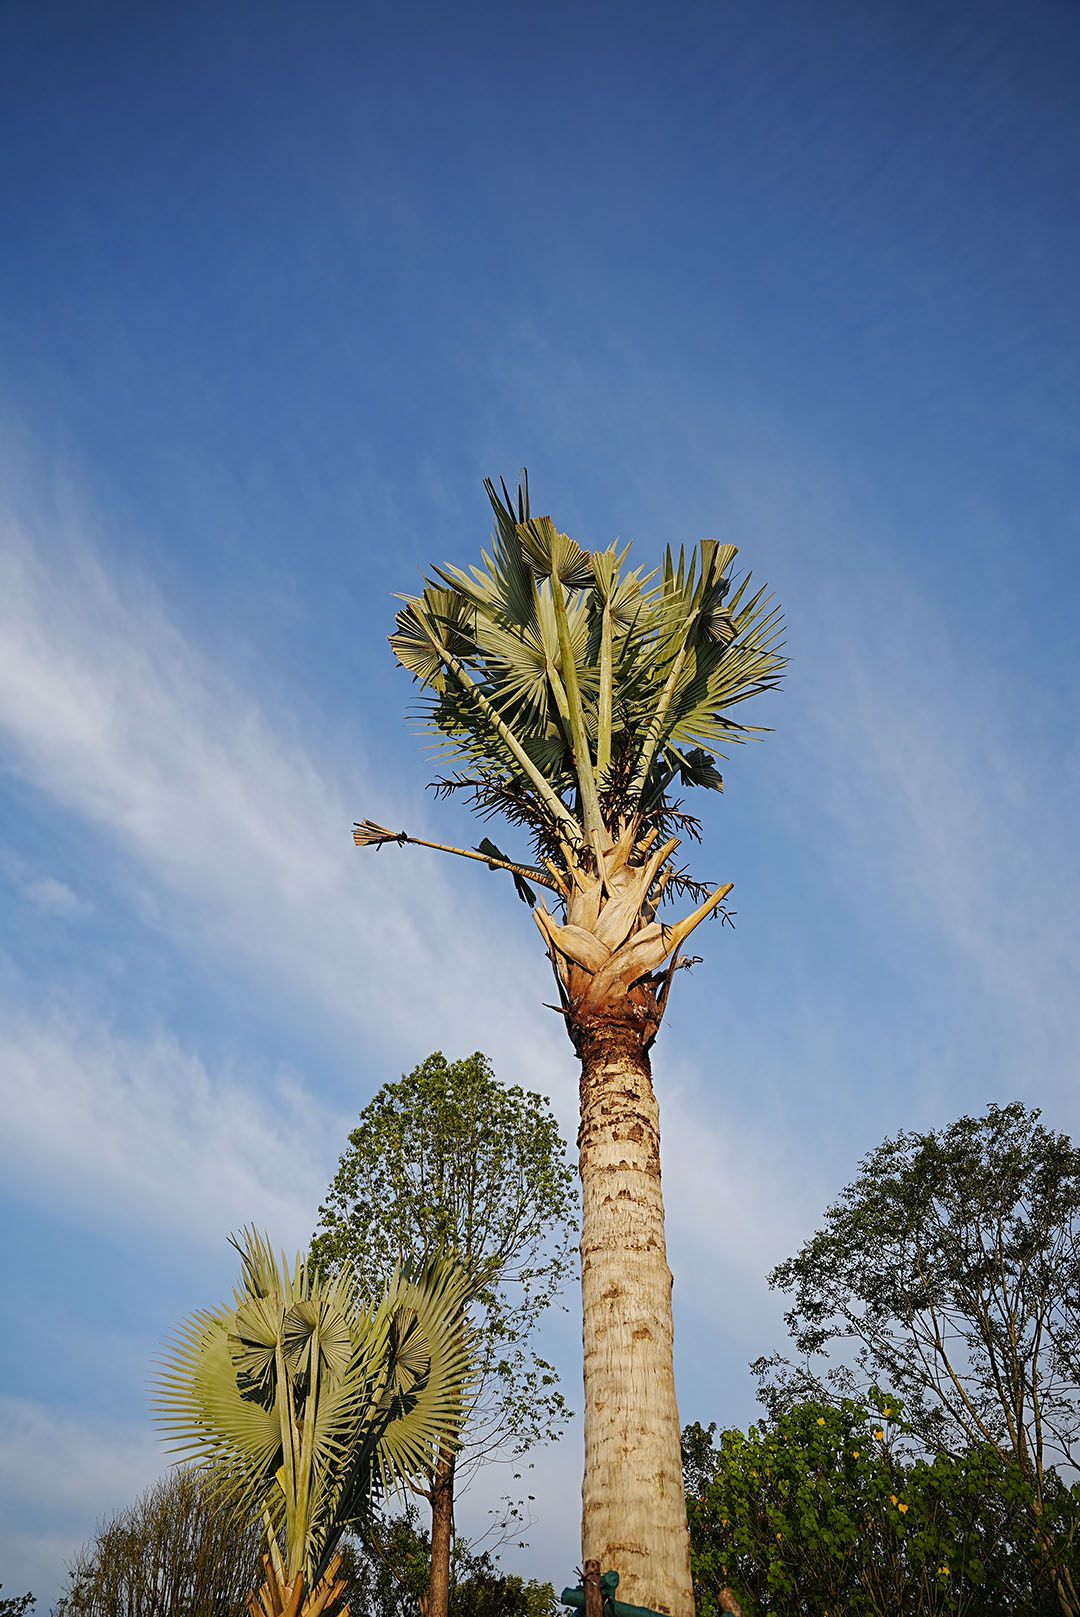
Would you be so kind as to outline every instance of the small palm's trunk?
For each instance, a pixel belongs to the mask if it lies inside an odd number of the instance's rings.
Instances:
[[[258,1592],[252,1591],[247,1596],[248,1617],[350,1617],[348,1604],[343,1601],[346,1586],[343,1578],[339,1576],[342,1558],[340,1553],[336,1553],[313,1589],[306,1588],[303,1574],[298,1572],[290,1582],[286,1582],[269,1554],[263,1558],[264,1580]]]
[[[671,1274],[666,1260],[659,1152],[659,1118],[643,1031],[630,1023],[597,1021],[573,1031],[582,1064],[580,1162],[583,1198],[581,1242],[585,1396],[585,1478],[583,1488],[583,1556],[619,1573],[618,1599],[680,1617],[693,1617],[694,1610],[672,1354]]]
[[[450,1590],[450,1572],[453,1522],[455,1455],[444,1447],[440,1452],[438,1466],[432,1479],[431,1498],[432,1515],[431,1560],[428,1596],[423,1617],[448,1617]]]

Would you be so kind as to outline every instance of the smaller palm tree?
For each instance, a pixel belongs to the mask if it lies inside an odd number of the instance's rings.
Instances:
[[[263,1521],[267,1541],[262,1588],[248,1596],[250,1617],[348,1617],[338,1547],[344,1532],[364,1525],[379,1494],[414,1483],[428,1469],[446,1434],[460,1429],[470,1390],[469,1342],[461,1327],[469,1279],[457,1265],[441,1259],[414,1273],[397,1272],[376,1307],[361,1307],[348,1272],[326,1282],[299,1255],[290,1267],[255,1230],[245,1230],[236,1245],[243,1267],[232,1304],[196,1313],[179,1327],[154,1390],[157,1417],[175,1452],[204,1466],[212,1486],[239,1517]]]

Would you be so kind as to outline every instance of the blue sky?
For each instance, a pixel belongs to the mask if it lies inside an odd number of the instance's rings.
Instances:
[[[549,1010],[549,970],[510,884],[416,850],[358,853],[348,831],[360,815],[450,840],[476,838],[461,807],[435,804],[407,717],[411,689],[386,648],[394,603],[427,562],[474,560],[488,532],[482,479],[528,465],[536,504],[585,544],[634,539],[636,562],[707,534],[732,543],[787,611],[790,677],[758,715],[775,733],[730,758],[724,799],[707,804],[703,874],[735,883],[736,931],[710,930],[656,1046],[683,1418],[745,1423],[755,1413],[746,1360],[783,1343],[782,1308],[764,1284],[883,1135],[1020,1097],[1077,1134],[1077,706],[1078,15],[1068,3],[575,6],[9,3],[0,10],[0,869],[0,1151],[3,1163],[0,1581],[49,1599],[76,1544],[163,1468],[145,1404],[154,1358],[174,1321],[232,1284],[228,1231],[255,1219],[286,1245],[305,1240],[357,1108],[432,1049],[489,1052],[501,1076],[545,1091],[572,1135],[576,1080],[571,1050]],[[536,1461],[529,1572],[564,1582],[577,1561],[578,1429]],[[572,1311],[548,1332],[574,1404],[581,1352]],[[479,1481],[461,1515],[468,1528],[507,1483]]]

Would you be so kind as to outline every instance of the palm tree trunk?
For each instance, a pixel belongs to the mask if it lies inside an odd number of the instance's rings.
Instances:
[[[306,1589],[303,1573],[297,1573],[290,1582],[285,1582],[269,1554],[263,1557],[264,1580],[258,1592],[248,1592],[247,1603],[249,1617],[349,1617],[349,1605],[343,1602],[346,1587],[344,1579],[339,1576],[342,1558],[340,1553],[336,1553],[313,1589]]]
[[[594,1015],[587,1026],[572,1029],[582,1066],[581,1087],[580,1170],[583,1196],[581,1241],[585,1398],[585,1477],[583,1487],[583,1556],[619,1573],[618,1599],[679,1617],[693,1617],[694,1611],[672,1352],[671,1274],[666,1258],[660,1175],[658,1106],[652,1087],[645,1031],[631,1022],[602,1020]]]
[[[432,1479],[431,1494],[432,1522],[429,1588],[424,1617],[448,1617],[450,1589],[450,1571],[453,1525],[455,1456],[451,1449],[445,1447],[440,1450],[438,1466]]]

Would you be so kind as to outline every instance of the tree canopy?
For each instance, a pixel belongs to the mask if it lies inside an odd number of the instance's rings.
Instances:
[[[452,1063],[436,1051],[405,1076],[382,1087],[361,1113],[319,1214],[320,1226],[311,1243],[311,1260],[328,1275],[348,1267],[361,1291],[376,1276],[401,1263],[423,1261],[431,1252],[448,1251],[467,1273],[470,1317],[481,1385],[468,1413],[463,1460],[476,1462],[508,1439],[517,1450],[556,1434],[566,1413],[553,1367],[529,1349],[529,1336],[539,1317],[574,1270],[575,1175],[550,1105],[543,1097],[500,1082],[482,1053]]]
[[[753,735],[729,710],[778,684],[785,661],[780,649],[780,616],[766,590],[731,575],[737,547],[707,539],[689,553],[667,549],[658,570],[625,569],[629,546],[590,552],[530,510],[527,475],[523,472],[516,499],[486,482],[496,527],[481,567],[438,566],[418,596],[405,596],[390,643],[398,660],[424,687],[421,709],[435,755],[455,769],[436,783],[440,793],[463,791],[482,817],[498,816],[529,834],[532,862],[509,857],[487,838],[474,850],[426,843],[512,873],[519,895],[529,902],[558,976],[568,1030],[575,1044],[588,1024],[628,1015],[649,1044],[659,1025],[679,947],[700,923],[719,909],[731,883],[711,890],[671,859],[683,836],[700,837],[699,822],[671,795],[674,787],[723,788],[716,760],[721,748]],[[425,841],[366,818],[353,829],[358,846]],[[660,904],[688,896],[697,907],[663,926],[653,918]],[[566,924],[536,899],[535,886],[552,891]]]
[[[704,539],[698,555],[667,550],[658,573],[624,568],[630,545],[589,553],[545,517],[530,515],[526,473],[515,501],[486,484],[497,526],[480,568],[438,567],[419,596],[406,597],[390,642],[399,661],[432,692],[426,719],[444,757],[465,764],[469,773],[453,784],[467,786],[482,807],[530,827],[542,853],[559,860],[561,841],[596,847],[605,826],[654,823],[664,815],[670,783],[720,788],[714,752],[750,733],[728,710],[777,683],[784,661],[778,650],[779,619],[764,590],[750,591],[748,575],[735,585],[729,573],[737,547]],[[551,880],[541,865],[532,877],[546,887]]]
[[[1080,1153],[1066,1135],[1045,1129],[1037,1112],[1017,1103],[928,1132],[903,1132],[885,1141],[862,1162],[859,1175],[826,1212],[824,1224],[793,1257],[777,1266],[768,1278],[794,1299],[786,1317],[797,1348],[810,1362],[835,1344],[853,1342],[862,1382],[889,1385],[903,1397],[913,1429],[931,1451],[990,1443],[1004,1456],[1014,1456],[1039,1479],[1050,1462],[1075,1463],[1080,1432]]]
[[[194,1612],[239,1617],[246,1611],[246,1596],[259,1580],[259,1561],[263,1538],[261,1522],[245,1521],[223,1505],[204,1473],[191,1466],[172,1470],[140,1495],[134,1504],[112,1515],[77,1553],[68,1570],[67,1582],[57,1608],[57,1617],[188,1617]]]

